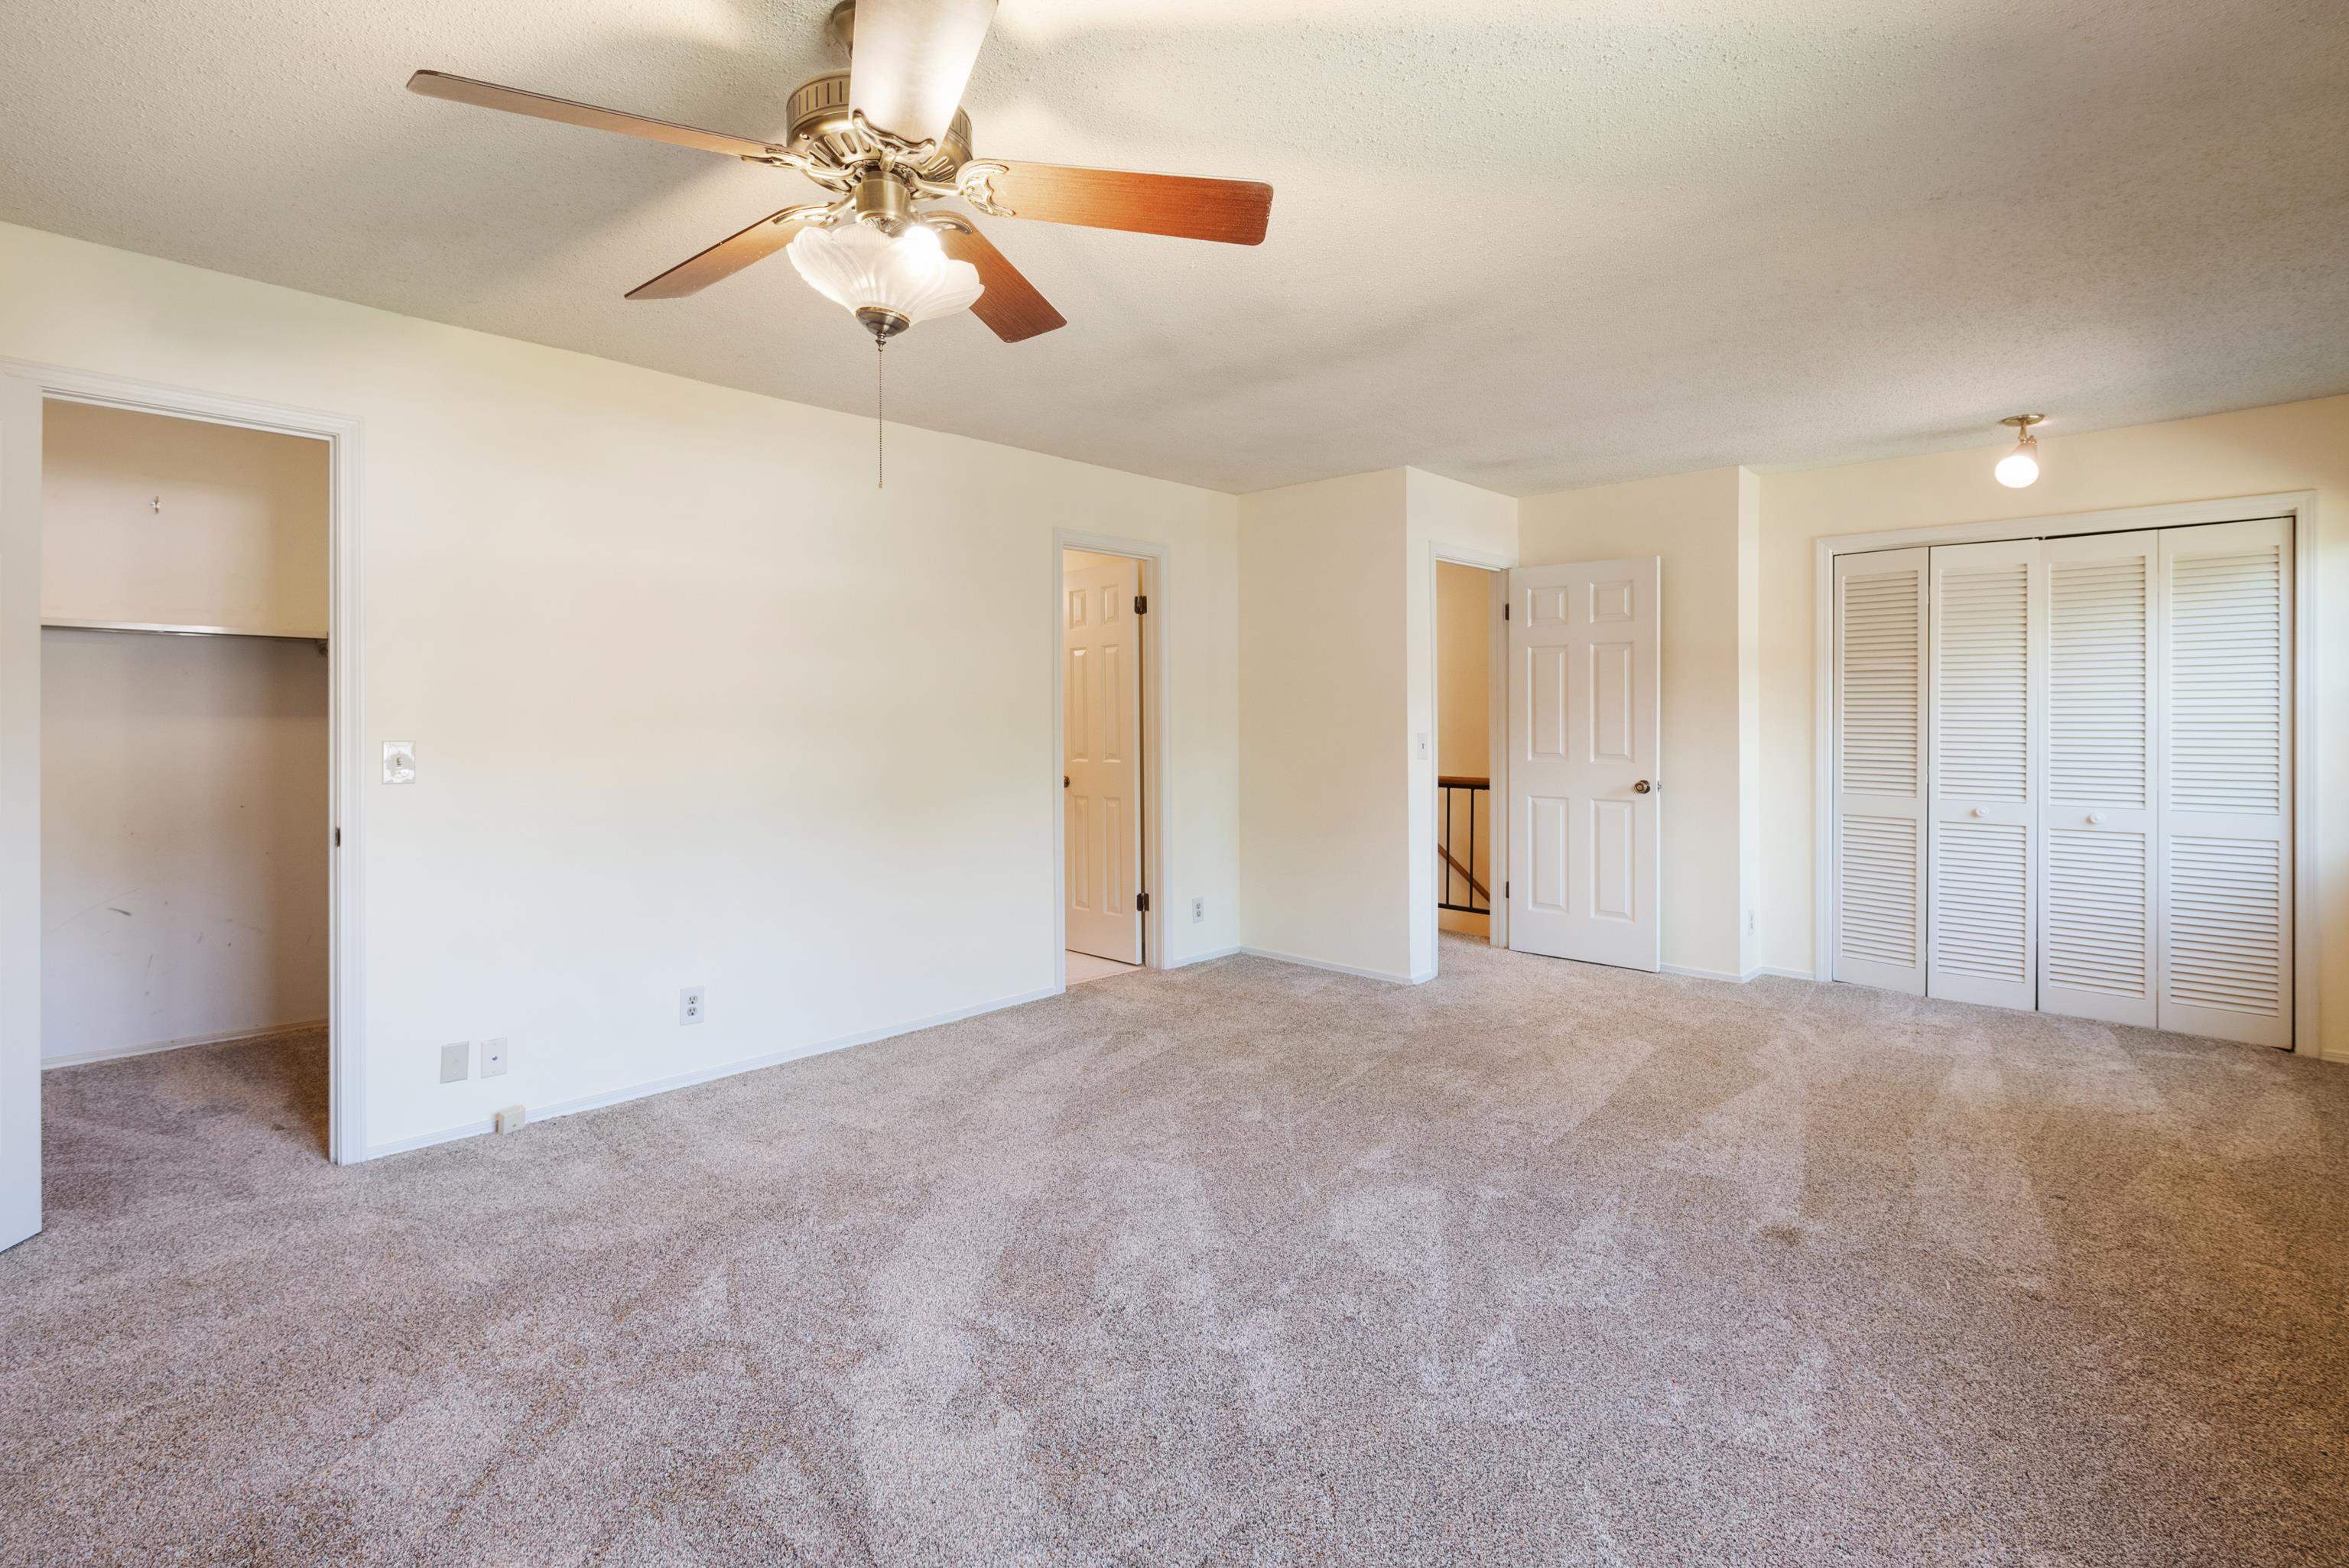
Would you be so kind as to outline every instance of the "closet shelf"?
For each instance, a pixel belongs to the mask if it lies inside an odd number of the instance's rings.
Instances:
[[[326,634],[299,632],[274,632],[233,627],[118,621],[44,618],[43,628],[189,636],[223,636],[303,641],[325,645],[330,640]]]

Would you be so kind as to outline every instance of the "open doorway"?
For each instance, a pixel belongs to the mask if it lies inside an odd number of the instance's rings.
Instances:
[[[330,1152],[331,593],[333,447],[322,438],[51,397],[42,406],[39,630],[40,1058],[45,1073],[184,1050],[172,1063],[106,1069],[170,1074],[176,1101],[222,1114],[264,1116]],[[51,1089],[70,1099],[83,1087],[61,1081]]]
[[[1493,769],[1500,670],[1495,658],[1500,573],[1440,558],[1435,562],[1436,727],[1437,730],[1434,889],[1438,929],[1489,940],[1495,898]]]
[[[1143,559],[1117,553],[1071,548],[1061,551],[1060,606],[1062,887],[1065,976],[1069,985],[1112,978],[1143,966],[1148,963],[1145,880],[1146,747],[1144,625],[1147,613]]]

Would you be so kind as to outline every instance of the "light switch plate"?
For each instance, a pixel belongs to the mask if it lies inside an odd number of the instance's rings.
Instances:
[[[386,741],[383,746],[383,781],[387,784],[407,784],[414,781],[416,775],[415,747],[411,741]]]
[[[480,1076],[483,1078],[504,1075],[508,1068],[508,1044],[505,1038],[500,1037],[483,1040],[480,1045],[481,1057]]]
[[[465,1080],[470,1073],[470,1043],[458,1042],[442,1046],[440,1053],[440,1080],[443,1084]]]

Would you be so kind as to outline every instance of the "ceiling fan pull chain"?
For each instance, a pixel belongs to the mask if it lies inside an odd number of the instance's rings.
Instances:
[[[885,340],[876,339],[876,490],[885,488],[885,424],[883,368]]]

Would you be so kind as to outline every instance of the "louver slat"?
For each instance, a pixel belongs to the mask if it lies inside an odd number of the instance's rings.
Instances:
[[[2028,671],[2027,665],[2028,566],[2019,565],[1948,573],[1942,578],[1938,610],[1940,619],[1936,693],[1941,764],[1938,789],[1943,795],[2021,801],[2029,796]]]

